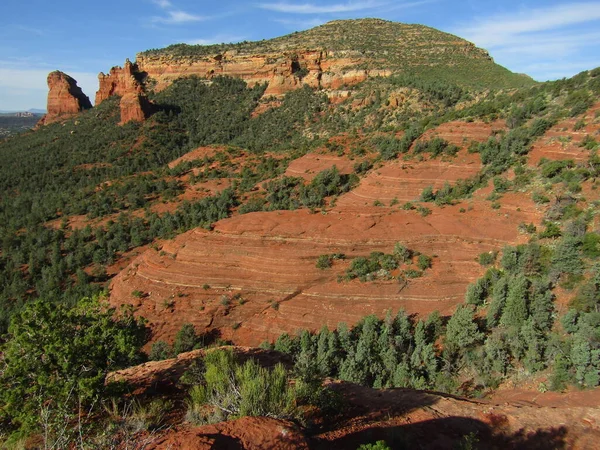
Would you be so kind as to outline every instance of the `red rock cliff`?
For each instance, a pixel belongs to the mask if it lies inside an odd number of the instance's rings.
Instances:
[[[38,125],[45,125],[72,117],[83,110],[93,108],[89,99],[82,91],[75,80],[65,73],[58,71],[54,71],[49,74],[47,80],[49,91],[47,105],[47,113],[40,121]]]
[[[243,79],[251,86],[261,83],[269,84],[264,96],[281,96],[304,85],[325,89],[338,89],[343,86],[357,84],[373,76],[390,76],[391,70],[366,70],[357,68],[363,61],[363,57],[355,52],[312,50],[306,50],[291,52],[278,52],[259,54],[241,54],[233,50],[214,55],[199,57],[173,57],[162,55],[137,55],[137,67],[156,83],[155,90],[162,90],[179,77],[196,76],[210,78],[219,74]]]
[[[363,61],[362,56],[355,52],[341,51],[307,50],[291,52],[278,52],[259,54],[240,54],[234,50],[199,58],[138,55],[135,64],[126,59],[124,67],[113,67],[108,74],[99,73],[99,89],[96,94],[96,106],[114,94],[121,96],[121,124],[132,120],[142,121],[150,115],[152,107],[145,94],[145,83],[141,80],[151,80],[154,90],[159,91],[167,87],[175,80],[182,77],[197,76],[209,79],[219,75],[241,78],[251,86],[266,83],[268,87],[263,95],[280,97],[291,91],[306,85],[327,90],[330,97],[339,97],[339,89],[345,86],[354,85],[374,76],[390,76],[392,71],[383,69],[367,70],[357,68]]]
[[[124,124],[131,121],[142,122],[152,113],[152,105],[143,93],[130,92],[126,92],[122,97],[120,101],[121,120],[120,124]]]
[[[99,74],[99,89],[96,94],[96,105],[114,95],[121,96],[120,106],[121,112],[121,125],[130,121],[144,121],[151,113],[151,105],[146,96],[143,85],[138,79],[139,75],[137,65],[132,63],[127,59],[123,68],[114,66],[106,76],[103,72]]]
[[[97,105],[113,95],[123,96],[127,93],[142,93],[142,87],[140,82],[136,79],[137,69],[136,65],[132,63],[127,59],[123,68],[117,66],[112,68],[108,74],[101,73],[98,75],[99,83],[99,89],[96,94],[95,103]]]

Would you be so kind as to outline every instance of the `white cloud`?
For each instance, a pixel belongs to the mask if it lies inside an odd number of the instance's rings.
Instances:
[[[470,22],[452,30],[456,34],[473,42],[477,45],[488,49],[496,61],[514,71],[526,73],[539,80],[553,79],[574,75],[582,70],[593,68],[598,59],[597,50],[600,43],[600,2],[578,2],[561,4],[537,8],[523,8],[514,12],[471,19]],[[568,61],[577,61],[576,65]]]
[[[173,6],[171,2],[168,0],[152,0],[152,2],[161,8],[165,9],[170,8]]]
[[[156,16],[152,18],[152,22],[157,23],[170,24],[179,24],[202,21],[207,19],[206,17],[192,14],[179,10],[167,11],[167,16],[163,17],[158,17]]]
[[[461,35],[485,47],[495,47],[514,42],[517,37],[550,30],[555,30],[574,25],[600,20],[600,2],[592,3],[572,3],[542,8],[523,10],[514,14],[503,14],[481,19],[473,25],[459,28]]]
[[[231,43],[240,42],[246,40],[246,38],[241,36],[220,34],[214,36],[206,38],[201,38],[188,40],[184,40],[185,43],[192,45],[208,45],[224,43]]]
[[[38,36],[42,36],[46,33],[41,29],[22,25],[13,25],[12,27],[18,30],[29,34],[33,34]]]
[[[300,14],[327,14],[338,13],[353,12],[376,8],[387,4],[390,2],[365,1],[360,2],[351,2],[328,5],[319,5],[308,3],[301,3],[299,4],[286,2],[270,3],[262,3],[256,4],[259,8],[283,13]]]

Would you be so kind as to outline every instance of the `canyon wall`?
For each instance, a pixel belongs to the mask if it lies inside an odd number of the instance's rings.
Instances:
[[[240,54],[235,51],[228,51],[218,54],[201,57],[175,57],[163,55],[137,55],[137,65],[139,70],[155,83],[155,90],[162,90],[179,77],[194,76],[209,78],[220,75],[241,78],[251,86],[263,83],[269,84],[264,96],[281,96],[288,92],[306,85],[317,88],[334,90],[346,85],[354,85],[374,76],[391,76],[391,70],[375,69],[371,70],[358,68],[366,62],[355,52],[331,52],[319,50],[306,50],[290,53]]]

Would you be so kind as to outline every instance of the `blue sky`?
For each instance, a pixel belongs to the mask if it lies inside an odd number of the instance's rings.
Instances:
[[[600,1],[532,0],[463,0],[459,1],[441,0],[304,0],[211,1],[197,0],[114,0],[92,1],[3,0],[0,5],[0,110],[14,110],[46,107],[46,74],[53,70],[61,70],[73,76],[92,101],[97,87],[97,74],[123,63],[126,57],[134,61],[136,52],[182,42],[204,44],[235,41],[267,39],[318,25],[336,19],[375,17],[407,23],[421,23],[461,36],[488,50],[497,62],[513,71],[526,73],[541,81],[574,75],[580,71],[600,66]]]

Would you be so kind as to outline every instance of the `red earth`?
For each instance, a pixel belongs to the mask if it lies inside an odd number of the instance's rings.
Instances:
[[[262,212],[234,216],[216,223],[213,231],[195,229],[165,243],[160,250],[149,250],[135,260],[113,280],[111,287],[112,305],[132,304],[138,314],[149,320],[154,339],[171,340],[184,323],[193,323],[199,332],[218,329],[223,337],[241,345],[256,345],[265,340],[274,340],[283,332],[293,333],[302,328],[316,330],[325,325],[333,329],[342,321],[352,326],[367,314],[385,315],[403,309],[410,313],[425,315],[437,310],[443,314],[451,314],[458,303],[462,303],[467,285],[482,275],[484,270],[477,262],[478,255],[511,244],[526,242],[528,237],[519,233],[518,225],[522,223],[540,224],[544,212],[526,193],[505,193],[498,209],[493,209],[484,188],[471,198],[451,206],[425,205],[432,210],[429,216],[401,208],[406,201],[417,202],[422,189],[431,184],[437,187],[476,174],[481,168],[480,157],[465,150],[471,140],[483,141],[492,134],[497,124],[452,122],[430,133],[446,138],[456,131],[467,138],[457,156],[447,161],[429,158],[388,161],[371,170],[354,190],[330,201],[331,206],[313,214],[307,210]],[[433,257],[433,266],[419,278],[411,279],[406,286],[392,279],[367,282],[338,280],[349,266],[349,259],[376,251],[391,253],[397,241],[414,250]],[[354,162],[344,155],[340,156],[319,152],[301,157],[290,164],[286,174],[310,179],[318,172],[335,165],[343,172],[349,172]],[[318,270],[315,263],[320,254],[344,253],[348,259],[335,261],[331,269]],[[131,293],[137,290],[144,292],[144,298],[133,297]]]
[[[311,428],[303,428],[289,421],[258,417],[248,417],[212,425],[195,426],[182,420],[183,413],[173,415],[173,423],[152,435],[140,437],[150,449],[180,448],[185,449],[290,449],[295,448],[332,449],[355,449],[361,444],[384,440],[391,446],[437,449],[454,449],[471,437],[480,448],[501,449],[534,448],[539,449],[554,448],[587,449],[598,448],[600,433],[600,389],[563,394],[512,390],[508,392],[499,391],[498,395],[486,400],[471,400],[439,393],[398,388],[378,390],[343,382],[328,381],[329,386],[341,395],[344,407],[337,416],[329,417],[326,423],[315,423]],[[177,381],[183,372],[204,351],[196,350],[169,360],[148,363],[109,375],[109,379],[126,381],[135,388],[137,394],[168,395],[172,398],[180,397]],[[284,356],[274,352],[245,348],[233,348],[242,359],[249,357],[256,358],[261,364],[269,366]]]

